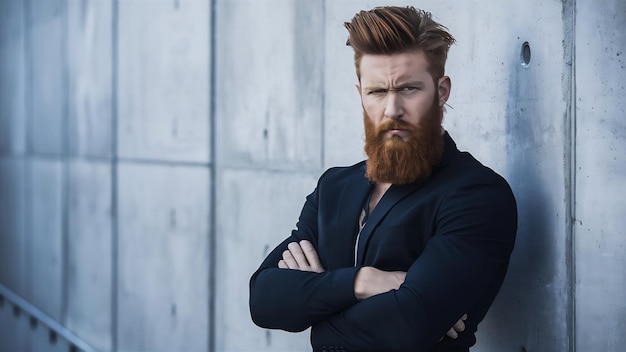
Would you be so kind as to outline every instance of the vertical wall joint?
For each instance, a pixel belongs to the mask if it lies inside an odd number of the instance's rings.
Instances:
[[[564,57],[565,67],[563,81],[564,100],[567,106],[564,119],[565,144],[564,148],[565,166],[565,180],[566,208],[568,212],[566,219],[567,245],[568,295],[567,320],[568,342],[570,352],[576,352],[576,247],[575,232],[576,210],[576,69],[575,53],[576,5],[576,0],[563,0]]]

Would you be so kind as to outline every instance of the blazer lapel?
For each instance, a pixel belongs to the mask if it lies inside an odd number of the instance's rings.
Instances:
[[[364,265],[364,254],[371,236],[378,225],[390,210],[400,201],[421,187],[425,182],[425,181],[404,185],[393,185],[388,189],[370,215],[361,231],[358,241],[359,241],[357,251],[357,266]]]
[[[337,218],[337,225],[338,233],[345,233],[354,235],[344,238],[355,238],[359,229],[358,221],[362,210],[363,205],[373,185],[368,180],[365,176],[364,162],[363,167],[358,169],[360,171],[349,177],[345,186],[341,194],[338,199],[340,205]],[[340,244],[335,242],[335,247],[332,251],[337,251],[337,255],[333,258],[341,258],[341,266],[350,266],[354,265],[354,260],[353,256],[346,257],[345,253],[354,253],[354,241],[344,242]]]

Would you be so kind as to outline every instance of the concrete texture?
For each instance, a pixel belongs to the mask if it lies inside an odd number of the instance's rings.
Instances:
[[[25,48],[25,24],[24,7],[21,2],[13,1],[0,1],[0,58],[0,154],[24,154],[26,147],[26,116],[25,93],[26,79]]]
[[[599,8],[594,1],[577,1],[575,80],[576,97],[576,144],[575,214],[576,302],[576,344],[579,351],[622,351],[626,343],[626,302],[624,298],[626,258],[623,253],[626,246],[626,218],[624,214],[626,201],[623,197],[626,171],[626,124],[623,119],[626,114],[626,103],[623,98],[626,91],[626,33],[623,28],[626,23],[626,3],[618,0]]]
[[[113,59],[111,52],[113,45],[113,1],[89,0],[69,0],[67,10],[68,66],[72,68],[68,72],[68,150],[71,155],[77,155],[95,157],[110,157],[112,153],[113,111]]]
[[[29,252],[27,245],[26,224],[26,165],[25,160],[3,157],[0,160],[0,269],[0,279],[3,284],[16,293],[25,296],[27,295],[27,256]]]
[[[56,155],[62,155],[66,150],[66,137],[67,92],[66,62],[67,56],[66,14],[67,4],[64,0],[53,0],[49,1],[31,1],[25,3],[25,10],[26,20],[29,27],[26,49],[27,61],[30,65],[26,79],[29,96],[28,113],[30,120],[27,132],[28,148],[37,154]]]
[[[28,181],[29,195],[27,213],[29,214],[27,224],[27,239],[30,250],[27,259],[29,301],[55,320],[61,321],[64,313],[63,299],[64,283],[64,240],[65,226],[64,222],[65,198],[64,184],[65,182],[64,165],[61,160],[49,159],[34,159],[29,162],[29,174]]]
[[[357,79],[354,67],[353,53],[350,48],[345,45],[347,38],[347,32],[343,26],[344,22],[349,21],[356,12],[372,6],[362,1],[331,1],[326,4],[325,18],[325,62],[329,63],[324,67],[324,92],[325,97],[324,114],[324,168],[340,165],[351,165],[365,158],[363,147],[364,139],[362,110],[359,96],[355,86]]]
[[[210,20],[209,1],[178,0],[174,1],[121,1],[118,5],[117,19],[119,35],[116,39],[117,48],[118,76],[117,94],[119,122],[118,126],[119,156],[124,158],[165,160],[207,163],[209,159],[209,116]]]
[[[35,304],[100,350],[273,351],[310,351],[308,333],[293,334],[256,328],[248,313],[248,279],[266,253],[293,229],[306,195],[313,190],[317,177],[329,166],[353,164],[364,157],[361,107],[355,87],[356,77],[343,23],[360,10],[383,4],[406,5],[414,2],[347,0],[68,0],[0,0],[0,282]],[[471,351],[621,351],[625,345],[626,309],[623,298],[625,261],[623,254],[626,204],[622,198],[626,136],[624,96],[626,35],[626,7],[623,1],[529,1],[428,1],[418,4],[447,26],[459,41],[451,49],[447,69],[453,88],[444,124],[459,146],[509,179],[518,201],[520,223],[517,243],[505,284],[478,332],[478,343]],[[0,303],[0,350],[49,350],[45,336]],[[530,62],[523,65],[521,53],[525,41],[531,48]]]
[[[248,305],[248,292],[249,278],[272,248],[287,237],[295,227],[305,196],[313,190],[316,184],[317,174],[313,173],[225,169],[218,174],[217,233],[224,234],[217,239],[216,261],[219,268],[216,272],[216,301],[220,302],[216,307],[216,319],[219,323],[216,327],[216,351],[242,351],[254,347],[254,351],[301,351],[309,349],[308,332],[293,334],[280,331],[268,331],[256,328],[251,320]]]
[[[87,340],[97,349],[103,351],[112,351],[112,303],[113,265],[112,180],[112,166],[106,162],[90,162],[76,159],[69,164],[68,217],[67,278],[67,328]]]
[[[321,161],[320,145],[322,141],[321,128],[323,124],[322,111],[324,94],[322,90],[323,46],[323,2],[315,0],[298,1],[284,0],[238,1],[217,1],[216,48],[216,114],[218,157],[223,165],[249,167],[253,165],[292,169],[319,170]]]
[[[118,290],[119,318],[117,332],[119,350],[141,350],[162,351],[183,350],[196,351],[205,350],[208,346],[208,324],[209,266],[208,243],[209,194],[208,187],[210,180],[207,169],[199,167],[181,167],[133,164],[120,164],[118,171],[119,185]]]

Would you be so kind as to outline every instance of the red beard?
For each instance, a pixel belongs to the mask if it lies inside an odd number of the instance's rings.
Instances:
[[[423,180],[429,177],[435,164],[439,161],[443,153],[443,143],[441,122],[442,118],[442,110],[435,99],[430,109],[418,127],[403,120],[389,120],[376,128],[366,112],[364,112],[365,135],[365,151],[368,157],[366,175],[370,181],[401,185]],[[402,129],[410,132],[410,137],[406,142],[399,136],[385,137],[385,132],[391,129]]]

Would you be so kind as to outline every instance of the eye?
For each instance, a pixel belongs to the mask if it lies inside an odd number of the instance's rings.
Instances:
[[[387,90],[385,89],[376,89],[371,91],[370,92],[369,90],[368,95],[378,96],[383,95],[387,93]]]
[[[415,92],[419,90],[421,88],[414,86],[404,86],[406,87],[401,87],[399,90],[400,93],[404,93],[406,94]]]

